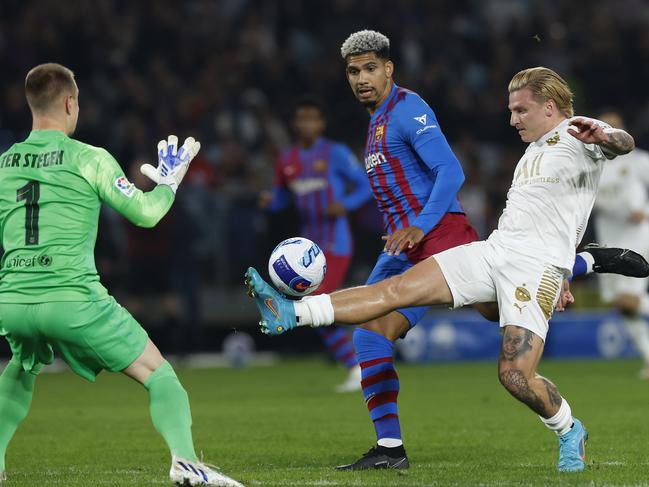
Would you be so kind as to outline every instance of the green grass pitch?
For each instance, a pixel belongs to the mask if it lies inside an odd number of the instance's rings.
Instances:
[[[332,393],[334,385],[345,377],[342,370],[317,361],[288,361],[272,367],[243,369],[179,370],[179,375],[189,393],[193,409],[195,442],[207,461],[219,465],[223,471],[250,486],[475,486],[569,485],[612,486],[649,485],[649,384],[636,379],[639,361],[546,361],[540,371],[555,381],[591,434],[587,450],[589,469],[582,474],[556,474],[557,440],[531,412],[511,398],[498,383],[495,362],[439,365],[400,365],[401,388],[400,409],[405,442],[412,467],[407,471],[337,472],[331,467],[354,460],[374,443],[373,431],[360,393],[343,395]],[[7,454],[8,486],[146,486],[167,485],[168,453],[149,420],[145,390],[119,374],[102,374],[94,385],[68,373],[42,376],[38,379],[31,414],[17,432]]]

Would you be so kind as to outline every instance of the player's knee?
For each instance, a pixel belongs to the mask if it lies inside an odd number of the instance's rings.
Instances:
[[[387,338],[386,334],[386,330],[383,329],[378,321],[379,320],[372,320],[372,321],[362,324],[357,327],[358,328],[376,333],[377,334],[383,336]]]
[[[419,298],[417,293],[418,289],[409,280],[407,276],[403,274],[393,276],[382,282],[386,285],[383,290],[383,297],[392,309],[417,305]]]
[[[393,276],[387,280],[383,281],[386,285],[385,292],[386,299],[393,308],[397,308],[438,304],[453,304],[453,297],[444,277],[434,260],[432,262],[435,266],[431,266],[429,262],[426,266],[420,268],[415,272],[416,266],[410,269],[403,274]]]
[[[166,362],[158,349],[153,342],[149,339],[143,351],[139,357],[125,369],[122,372],[143,385],[153,373],[163,366]]]
[[[524,399],[525,394],[528,389],[528,381],[523,371],[515,367],[499,367],[499,381],[510,394],[519,399]]]
[[[638,296],[629,294],[621,294],[615,297],[615,305],[620,313],[626,316],[632,316],[636,315],[638,311],[640,298]]]
[[[396,275],[384,280],[380,284],[382,288],[382,293],[385,299],[391,304],[398,302],[403,285],[402,284],[402,275]]]
[[[397,325],[395,322],[395,324],[387,323],[382,320],[373,320],[358,326],[358,328],[373,332],[391,341],[394,341],[402,335],[403,333]]]
[[[155,385],[153,384],[159,383],[162,381],[167,382],[171,381],[179,388],[183,390],[186,393],[183,388],[179,381],[174,369],[169,363],[165,361],[165,362],[158,367],[150,373],[146,379],[142,383],[146,389],[150,389]]]

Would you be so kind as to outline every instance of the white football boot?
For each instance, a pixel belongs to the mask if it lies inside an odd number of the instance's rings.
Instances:
[[[361,368],[358,364],[350,369],[347,379],[342,383],[336,386],[336,392],[343,393],[356,391],[361,390]]]
[[[177,487],[202,486],[229,487],[245,487],[241,483],[219,472],[216,467],[199,462],[193,462],[179,457],[173,456],[172,463],[169,475],[171,480]]]

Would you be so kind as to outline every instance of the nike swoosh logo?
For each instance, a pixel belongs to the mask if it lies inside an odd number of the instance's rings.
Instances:
[[[402,458],[402,459],[395,463],[389,466],[392,468],[397,468],[402,464],[405,462],[405,458]]]
[[[274,306],[272,298],[269,298],[264,301],[264,302],[266,306],[275,316],[275,317],[279,319],[280,316],[279,313]]]

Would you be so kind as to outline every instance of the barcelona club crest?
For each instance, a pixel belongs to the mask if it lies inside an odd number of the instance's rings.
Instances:
[[[375,142],[379,142],[383,137],[384,133],[384,130],[385,126],[384,125],[380,125],[376,127],[374,136],[375,138]]]

